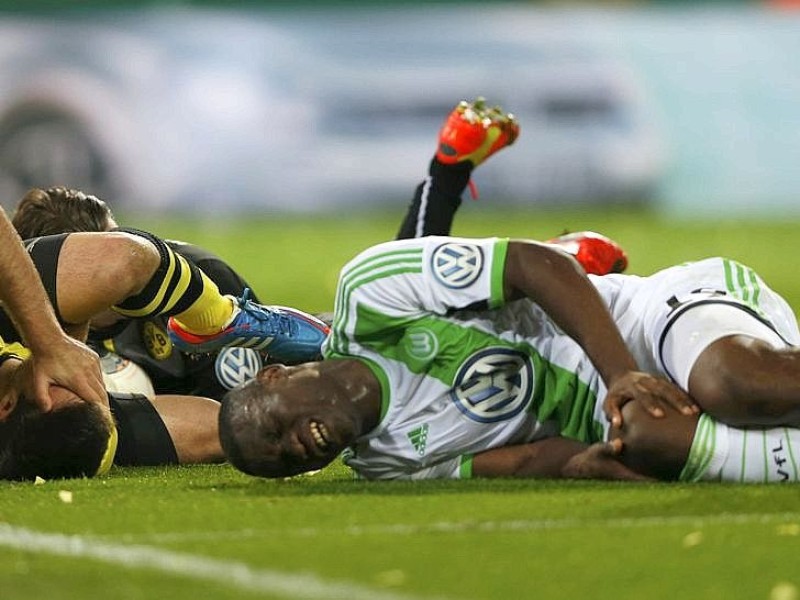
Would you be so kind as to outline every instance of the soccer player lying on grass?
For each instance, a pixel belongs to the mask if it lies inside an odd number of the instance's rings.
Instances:
[[[66,330],[80,339],[85,337],[91,319],[109,309],[126,317],[141,319],[159,315],[171,316],[179,335],[172,335],[172,343],[180,349],[197,353],[212,352],[226,346],[238,345],[267,350],[279,360],[293,362],[318,356],[320,344],[327,332],[327,327],[317,319],[293,309],[260,305],[247,299],[223,295],[206,274],[193,263],[172,250],[163,240],[151,234],[131,229],[122,229],[112,232],[81,232],[41,237],[26,241],[28,251],[39,271],[46,289]]]
[[[284,361],[296,361],[319,356],[319,347],[327,332],[327,327],[316,319],[294,310],[264,306],[224,296],[199,268],[176,254],[160,239],[149,234],[130,230],[105,233],[77,233],[37,238],[28,242],[28,251],[39,271],[61,322],[74,336],[83,337],[92,318],[110,307],[129,317],[146,318],[156,315],[173,315],[180,324],[183,335],[198,343],[198,351],[212,351],[231,343],[243,343],[265,348]],[[164,462],[207,462],[221,459],[215,425],[218,404],[209,399],[168,396],[157,397],[152,403],[140,396],[130,398],[111,396],[112,409],[120,431],[120,448],[117,452],[117,464],[160,464]],[[47,467],[46,456],[58,454],[62,443],[57,435],[67,438],[75,434],[74,428],[49,428],[48,423],[60,415],[35,411],[25,417],[25,428],[14,414],[28,407],[17,395],[2,416],[9,424],[0,440],[6,469],[0,468],[0,477],[19,478],[73,476],[75,471],[59,472],[58,461],[53,460],[54,469]],[[28,469],[26,459],[13,450],[24,443],[43,447],[37,469]],[[81,474],[92,475],[96,465],[85,463]],[[44,431],[50,431],[53,438],[43,440]],[[104,448],[108,445],[110,434],[103,436]],[[12,440],[12,428],[19,434]]]
[[[85,402],[66,388],[52,387],[53,409],[46,413],[26,398],[23,388],[19,383],[30,363],[26,349],[15,344],[7,347],[0,370],[0,479],[22,480],[81,477],[90,477],[107,473],[112,464],[134,466],[220,462],[224,461],[215,425],[219,407],[218,402],[205,398],[185,396],[156,396],[149,399],[141,395],[108,393],[106,405]]]
[[[798,478],[792,459],[800,447],[800,432],[782,427],[740,430],[703,416],[677,414],[672,405],[693,412],[688,399],[661,387],[665,382],[636,373],[634,358],[648,371],[672,377],[723,419],[742,413],[751,420],[793,425],[794,410],[779,411],[799,387],[791,362],[799,336],[790,309],[756,277],[760,292],[758,305],[742,302],[739,290],[726,288],[725,270],[744,268],[719,258],[669,269],[647,278],[611,275],[594,282],[633,351],[630,357],[594,296],[587,292],[569,258],[553,248],[531,242],[435,238],[389,243],[367,250],[343,270],[337,295],[341,300],[325,351],[326,360],[293,367],[267,366],[255,380],[227,394],[220,416],[220,435],[229,462],[253,475],[280,477],[320,468],[346,449],[345,462],[365,478],[492,476],[584,476],[634,478],[611,461],[602,462],[603,471],[580,465],[586,446],[620,437],[625,448],[618,460],[638,474],[665,479],[771,481]],[[609,459],[620,447],[603,445],[590,450],[596,458]],[[614,417],[622,404],[624,420],[612,429],[603,407]],[[645,409],[664,413],[662,418],[652,418]]]
[[[275,365],[264,368],[256,379],[226,395],[220,415],[220,436],[228,460],[242,471],[259,476],[284,477],[323,467],[343,452],[345,462],[363,478],[425,478],[479,476],[646,478],[693,480],[780,481],[798,479],[793,457],[800,449],[800,424],[800,375],[795,348],[800,336],[792,310],[755,273],[733,261],[717,258],[670,268],[648,277],[617,275],[587,278],[572,257],[552,245],[526,241],[431,237],[380,244],[358,255],[340,273],[332,331],[324,346],[325,360],[289,367]],[[437,157],[443,176],[449,163],[467,171],[514,139],[517,125],[499,110],[461,111],[445,124]]]
[[[167,317],[163,315],[131,319],[110,310],[92,319],[88,337],[88,344],[104,357],[103,366],[114,366],[120,362],[118,356],[133,362],[144,370],[141,380],[145,387],[130,387],[130,382],[122,382],[115,372],[106,373],[106,380],[110,390],[135,392],[152,391],[162,394],[195,395],[219,400],[225,392],[253,376],[262,365],[265,358],[264,353],[250,348],[231,347],[200,354],[190,354],[173,347],[167,332]],[[112,231],[119,227],[109,206],[97,197],[64,187],[54,187],[46,189],[32,189],[19,201],[13,216],[13,225],[23,239],[71,232]],[[195,245],[173,240],[164,240],[165,244],[174,252],[200,268],[224,295],[240,297],[248,290],[251,302],[260,302],[246,280],[222,259],[211,252]],[[45,279],[53,276],[49,273],[42,273]]]

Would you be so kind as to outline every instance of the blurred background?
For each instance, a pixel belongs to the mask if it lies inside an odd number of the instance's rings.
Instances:
[[[339,212],[399,205],[426,171],[442,120],[457,100],[482,95],[517,114],[523,132],[515,147],[480,168],[475,177],[483,198],[491,198],[492,207],[645,206],[661,214],[688,217],[800,215],[800,9],[800,2],[634,2],[591,4],[528,2],[266,2],[0,1],[0,199],[8,210],[28,187],[59,184],[93,191],[124,213],[218,215]]]

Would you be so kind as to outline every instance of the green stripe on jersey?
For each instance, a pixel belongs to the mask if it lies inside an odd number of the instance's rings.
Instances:
[[[414,374],[433,377],[449,387],[453,385],[463,364],[478,351],[489,348],[513,349],[529,356],[533,364],[534,379],[532,400],[527,410],[535,414],[539,422],[557,420],[562,435],[588,443],[602,439],[602,426],[593,420],[596,393],[573,372],[552,363],[526,343],[514,343],[478,329],[466,322],[432,315],[415,318],[394,318],[359,304],[357,311],[355,338],[361,345],[388,359],[402,363]]]
[[[388,378],[380,365],[379,365],[373,361],[363,357],[355,358],[365,364],[372,372],[379,381],[381,392],[381,405],[378,423],[382,422],[388,410],[390,398],[390,387]]]
[[[560,435],[586,443],[593,443],[603,440],[603,426],[593,418],[596,402],[596,392],[578,377],[575,373],[551,363],[526,347],[533,358],[536,377],[532,410],[540,422],[555,420],[559,423]]]
[[[489,303],[489,308],[497,308],[505,305],[504,284],[504,275],[509,239],[499,239],[495,245],[495,249],[491,266],[491,295]]]
[[[422,269],[422,248],[413,248],[386,252],[370,256],[348,269],[340,278],[335,305],[335,312],[332,327],[335,334],[332,338],[337,346],[332,350],[342,354],[347,354],[349,344],[344,332],[348,324],[350,300],[352,293],[360,286],[378,279],[406,273],[420,273]]]
[[[414,374],[426,374],[439,380],[446,385],[451,385],[463,362],[478,349],[492,345],[508,347],[508,343],[465,324],[452,322],[448,318],[431,315],[401,318],[392,317],[360,304],[356,310],[357,315],[354,338],[362,345],[387,358],[402,363]]]
[[[759,314],[763,315],[763,311],[759,308],[759,303],[761,291],[761,284],[756,273],[751,269],[734,260],[727,259],[723,259],[724,271],[727,290],[731,295],[740,300]]]
[[[473,476],[473,455],[462,455],[459,470],[459,477],[462,479],[471,479]]]
[[[349,343],[345,332],[350,321],[352,306],[351,301],[352,295],[360,286],[385,278],[412,273],[421,273],[423,269],[422,260],[423,248],[405,248],[397,250],[392,250],[368,256],[348,268],[340,277],[335,305],[332,329],[335,334],[331,336],[334,353],[347,354],[349,349]],[[491,308],[496,308],[505,304],[503,279],[509,239],[495,239],[492,264],[490,266],[490,297],[487,302]]]

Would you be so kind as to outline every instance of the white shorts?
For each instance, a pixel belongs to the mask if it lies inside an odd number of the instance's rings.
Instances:
[[[649,333],[652,356],[660,370],[682,388],[687,389],[690,372],[699,355],[712,343],[724,337],[739,334],[748,335],[764,341],[777,349],[797,344],[800,339],[796,318],[788,304],[776,293],[751,269],[734,261],[715,258],[670,269],[653,276],[653,284],[658,293],[651,295],[648,308],[645,312],[652,326],[645,325],[644,330]]]
[[[745,306],[737,303],[708,301],[699,301],[687,306],[669,322],[660,339],[659,360],[668,376],[683,389],[687,391],[690,373],[696,361],[702,352],[715,341],[731,335],[744,334],[764,341],[776,348],[784,348],[790,345],[768,323],[758,317]]]
[[[794,312],[785,300],[767,286],[755,272],[737,262],[720,258],[711,258],[666,269],[645,278],[606,276],[595,280],[598,288],[606,299],[626,342],[643,370],[669,378],[683,389],[688,390],[689,375],[700,354],[712,343],[726,336],[740,334],[752,336],[778,348],[800,345],[800,332]],[[594,414],[595,421],[606,434],[609,426],[601,407],[605,390],[601,382]]]

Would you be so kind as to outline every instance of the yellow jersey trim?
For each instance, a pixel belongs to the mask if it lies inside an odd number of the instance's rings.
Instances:
[[[107,474],[112,466],[118,443],[118,434],[116,426],[112,423],[111,431],[109,437],[108,444],[102,458],[99,466],[95,474],[97,476]]]

